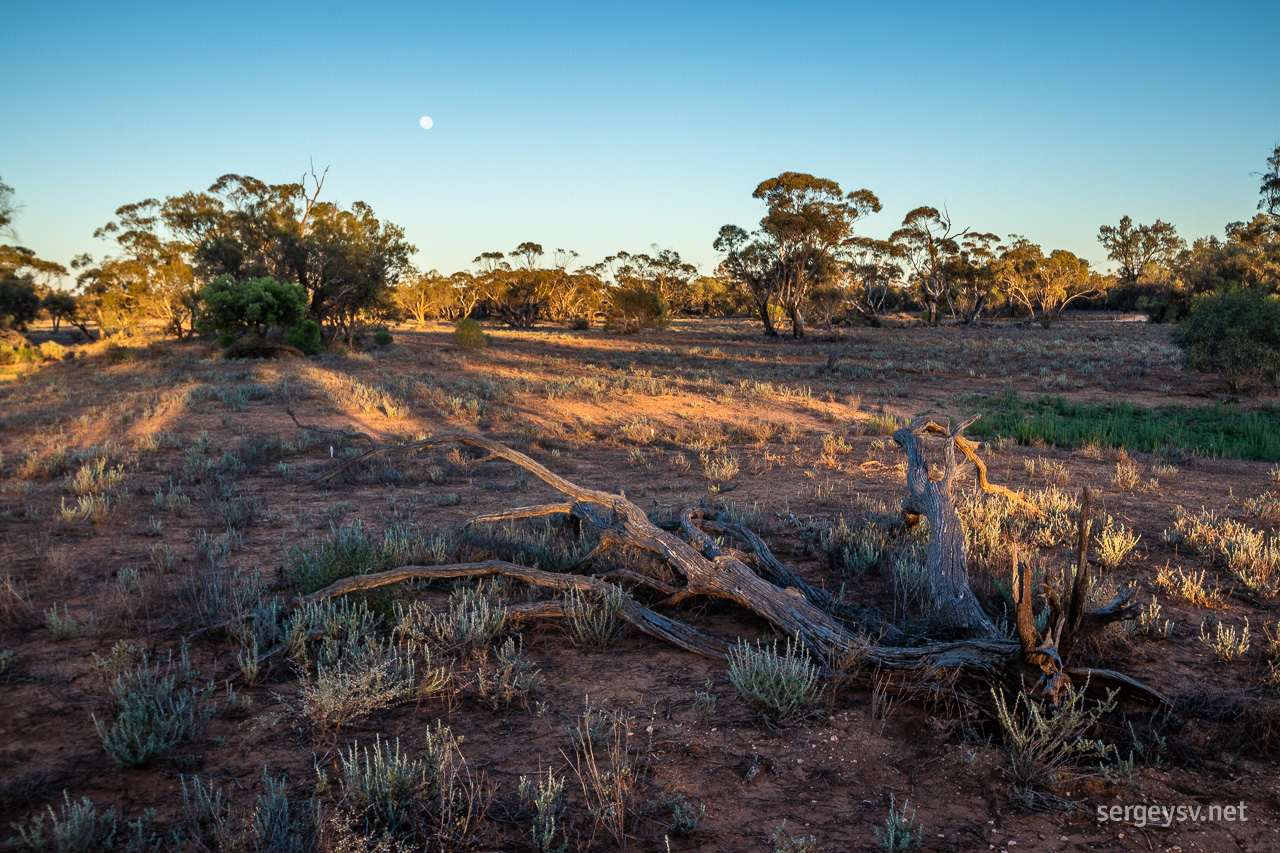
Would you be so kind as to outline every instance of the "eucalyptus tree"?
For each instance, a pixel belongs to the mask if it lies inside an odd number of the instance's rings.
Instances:
[[[723,268],[750,292],[768,336],[778,335],[772,312],[775,305],[790,318],[793,337],[805,337],[802,309],[811,289],[839,277],[838,258],[853,238],[854,223],[881,208],[880,200],[870,190],[862,189],[845,194],[837,182],[803,173],[785,172],[758,185],[752,196],[765,202],[766,212],[757,230],[751,234],[735,224],[722,227],[712,247],[726,255]]]
[[[1122,284],[1134,285],[1154,268],[1168,268],[1185,245],[1184,241],[1177,235],[1175,226],[1157,219],[1152,225],[1135,224],[1128,215],[1122,217],[1117,226],[1102,225],[1099,230],[1098,239],[1108,253],[1108,258],[1119,264],[1118,277]]]
[[[897,247],[910,273],[910,278],[927,310],[927,321],[931,324],[939,323],[944,304],[954,312],[958,307],[964,309],[965,319],[974,319],[981,310],[985,301],[983,288],[986,284],[985,261],[994,255],[993,243],[999,240],[995,234],[973,232],[971,228],[957,229],[948,211],[922,205],[904,216],[901,227],[888,238]]]

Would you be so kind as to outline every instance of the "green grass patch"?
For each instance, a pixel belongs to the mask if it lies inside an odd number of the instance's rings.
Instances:
[[[970,429],[972,435],[985,438],[1012,437],[1025,446],[1038,440],[1057,447],[1072,448],[1094,443],[1101,447],[1123,447],[1130,450],[1152,452],[1184,452],[1213,457],[1280,462],[1280,407],[1272,406],[1247,410],[1225,405],[1146,408],[1123,401],[1105,404],[1074,403],[1060,396],[1044,396],[1023,400],[1011,389],[1001,396],[988,398],[980,403],[981,419]]]

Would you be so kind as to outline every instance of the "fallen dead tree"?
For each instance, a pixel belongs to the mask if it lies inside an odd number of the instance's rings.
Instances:
[[[367,434],[299,423],[291,410],[289,415],[302,430],[368,444],[366,450],[307,482],[322,483],[377,455],[409,453],[450,444],[478,448],[487,454],[471,464],[501,460],[522,468],[567,497],[566,501],[517,508],[468,518],[463,527],[509,520],[563,515],[569,518],[576,534],[596,540],[594,548],[567,572],[549,572],[499,560],[435,566],[406,565],[386,571],[348,577],[298,600],[304,603],[419,579],[449,579],[500,576],[559,592],[598,590],[615,581],[662,596],[650,607],[629,596],[618,615],[638,631],[695,654],[723,660],[732,646],[729,640],[657,612],[696,596],[729,600],[808,648],[822,662],[857,659],[880,669],[933,673],[952,671],[985,684],[1006,683],[1053,698],[1072,681],[1113,688],[1146,702],[1170,705],[1162,694],[1121,672],[1066,665],[1067,655],[1083,635],[1119,619],[1132,618],[1129,591],[1101,610],[1084,611],[1089,588],[1087,489],[1081,513],[1076,569],[1064,604],[1050,576],[1042,590],[1050,611],[1047,632],[1036,632],[1029,572],[1013,565],[1018,639],[1002,638],[969,589],[962,527],[950,496],[958,470],[957,451],[976,467],[981,488],[1021,502],[1020,496],[989,482],[975,443],[961,434],[972,420],[950,428],[920,417],[894,435],[908,457],[908,495],[903,505],[907,525],[928,518],[929,615],[943,638],[904,646],[899,630],[875,610],[851,606],[810,585],[781,563],[757,534],[705,508],[686,508],[670,531],[654,523],[624,495],[587,488],[567,480],[526,455],[484,437],[468,433],[446,433],[407,443],[384,443]],[[650,552],[671,568],[680,583],[628,568],[595,569],[605,551],[626,546]],[[523,606],[519,618],[552,618],[564,614],[561,600],[551,600]],[[936,477],[926,456],[926,441],[942,438],[943,463]],[[735,549],[718,545],[712,534],[740,543]]]

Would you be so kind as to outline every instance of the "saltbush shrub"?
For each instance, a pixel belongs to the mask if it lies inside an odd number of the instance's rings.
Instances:
[[[1186,366],[1193,370],[1218,374],[1233,391],[1255,391],[1266,385],[1275,385],[1280,375],[1280,298],[1254,290],[1234,289],[1229,291],[1199,296],[1193,301],[1189,315],[1181,321],[1172,336],[1172,341],[1183,349]]]

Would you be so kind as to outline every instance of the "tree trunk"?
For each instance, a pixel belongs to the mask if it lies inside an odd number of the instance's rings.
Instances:
[[[778,333],[774,325],[768,302],[758,303],[758,308],[759,314],[765,329],[765,333],[767,337],[775,338],[778,337]]]
[[[951,496],[951,486],[957,469],[954,440],[967,423],[947,432],[937,427],[925,418],[918,418],[895,432],[894,439],[906,452],[908,460],[907,482],[909,494],[904,503],[904,511],[923,516],[929,521],[929,536],[926,554],[929,582],[928,615],[939,630],[964,636],[995,637],[998,632],[969,588],[965,534]],[[925,432],[942,432],[947,436],[942,477],[934,480],[924,450]]]
[[[792,333],[794,338],[805,338],[805,327],[804,320],[799,305],[794,304],[789,307],[789,312],[792,325]]]

